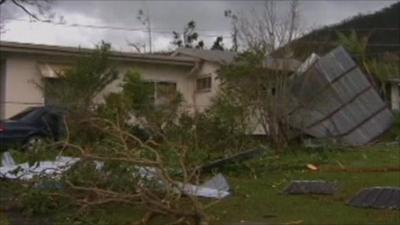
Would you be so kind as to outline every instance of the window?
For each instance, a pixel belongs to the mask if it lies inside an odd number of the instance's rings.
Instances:
[[[154,104],[156,97],[155,85],[156,83],[152,81],[144,81],[145,89],[146,89],[146,93],[151,92],[149,93],[151,93],[150,98],[150,99]],[[148,89],[148,92],[147,91]]]
[[[153,94],[151,98],[156,105],[164,104],[169,103],[175,99],[177,95],[177,86],[175,82],[159,81],[145,81],[145,83],[149,85],[152,88]]]
[[[211,89],[212,81],[211,77],[203,77],[205,78],[200,78],[196,80],[196,90],[199,91],[210,91]]]
[[[172,102],[176,97],[177,96],[176,83],[172,82],[156,82],[155,85],[155,102],[157,105],[162,104],[167,104]]]

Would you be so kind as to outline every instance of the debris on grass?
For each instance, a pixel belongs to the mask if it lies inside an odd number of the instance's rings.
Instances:
[[[213,188],[209,188],[202,185],[198,186],[196,185],[179,183],[180,189],[182,189],[183,193],[188,195],[202,197],[206,198],[210,198],[221,199],[226,197],[230,195],[230,192],[220,189]]]
[[[225,191],[227,192],[231,191],[231,187],[228,182],[226,178],[220,173],[219,173],[212,178],[201,185],[201,187],[216,189],[221,191]]]
[[[325,195],[331,195],[335,194],[338,190],[337,184],[332,182],[329,182],[321,180],[295,180],[290,183],[288,187],[284,190],[284,193],[294,195],[306,194]]]
[[[319,167],[313,164],[307,164],[306,166],[309,170],[314,171],[318,171],[319,169]]]
[[[202,197],[207,198],[212,198],[221,199],[226,197],[230,195],[230,186],[225,178],[222,174],[218,174],[212,178],[201,185],[195,185],[187,183],[177,182],[178,188],[175,188],[175,191],[179,193],[180,192],[187,195]],[[159,177],[158,175],[157,168],[149,167],[137,167],[138,171],[137,174],[132,174],[135,176],[139,175],[141,178],[157,182],[161,189],[165,185]]]
[[[205,172],[211,172],[212,170],[221,168],[229,164],[235,163],[237,162],[241,162],[259,157],[265,153],[265,149],[257,149],[241,152],[226,158],[213,161],[205,165],[199,167],[200,171]]]
[[[400,187],[371,187],[362,190],[347,202],[348,205],[355,207],[367,208],[382,209],[395,209],[400,210]]]
[[[4,167],[8,167],[6,166],[10,167],[15,165],[15,162],[13,158],[10,153],[11,152],[6,151],[8,152],[4,152],[2,156],[1,163],[1,165]]]
[[[23,180],[31,180],[34,176],[49,177],[51,178],[61,174],[71,168],[71,166],[78,162],[80,159],[71,157],[59,156],[53,161],[40,161],[31,166],[27,163],[15,164],[11,154],[3,154],[2,161],[3,166],[0,169],[0,178],[6,179]],[[230,193],[230,187],[226,179],[222,174],[218,174],[200,186],[191,184],[177,183],[178,187],[176,191],[179,192],[181,191],[185,194],[208,198],[215,198],[219,199],[227,197]],[[137,172],[141,178],[149,180],[157,180],[162,185],[161,180],[157,176],[157,169],[149,167],[139,167]],[[48,181],[37,184],[36,188],[43,189],[58,189],[62,188],[61,184],[52,182],[48,180]],[[96,171],[102,172],[100,171],[104,166],[104,162],[95,161]]]
[[[0,178],[7,179],[26,180],[30,180],[36,176],[42,176],[51,177],[59,175],[71,168],[72,165],[79,161],[79,158],[75,158],[62,156],[58,156],[54,161],[39,161],[30,166],[28,162],[19,164],[15,164],[13,159],[10,154],[5,153],[2,158],[2,162],[3,166],[0,169]]]

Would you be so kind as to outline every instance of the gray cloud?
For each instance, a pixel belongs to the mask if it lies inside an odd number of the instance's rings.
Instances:
[[[150,10],[152,26],[154,31],[153,39],[158,50],[168,48],[168,42],[171,38],[170,32],[174,30],[181,31],[186,23],[191,20],[196,21],[201,38],[205,40],[209,46],[214,39],[203,35],[222,34],[229,35],[230,24],[223,14],[224,10],[230,9],[236,12],[249,13],[251,9],[258,9],[263,5],[263,1],[213,1],[209,0],[205,1],[144,1],[116,1],[74,0],[62,1],[56,1],[53,7],[53,11],[59,15],[63,15],[68,23],[91,23],[95,22],[100,25],[108,25],[115,26],[144,28],[136,18],[139,9]],[[372,12],[395,3],[397,1],[341,1],[333,0],[331,1],[301,1],[301,13],[303,18],[302,23],[304,27],[317,27],[328,24],[336,23],[346,18],[362,13]],[[60,40],[59,44],[70,43],[83,44],[90,44],[89,38],[95,41],[103,39],[111,42],[119,49],[126,49],[126,39],[135,42],[146,42],[146,34],[142,31],[133,32],[112,30],[91,30],[87,28],[76,29],[70,28],[65,28],[64,34],[60,35],[51,30],[41,35],[56,35],[56,39]],[[18,36],[16,32],[21,32],[18,28],[18,23],[13,23],[12,25],[6,26],[11,30],[5,34],[6,39],[15,38],[18,42]],[[277,10],[282,14],[285,9],[284,5],[288,2],[286,1],[279,1]],[[66,32],[70,32],[70,38],[65,36]],[[84,43],[79,43],[80,37],[82,37]],[[225,40],[225,44],[229,45],[229,40]],[[156,33],[160,31],[168,33]],[[37,43],[41,40],[35,40]],[[57,28],[57,32],[61,29]],[[74,41],[66,41],[70,39]]]

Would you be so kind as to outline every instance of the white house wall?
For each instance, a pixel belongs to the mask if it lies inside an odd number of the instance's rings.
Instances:
[[[4,100],[5,94],[5,60],[1,60],[3,61],[0,61],[0,119],[2,119],[4,118],[5,108],[5,98]]]
[[[193,87],[195,98],[195,102],[196,108],[200,113],[206,109],[211,105],[213,100],[217,95],[219,91],[221,82],[218,78],[218,70],[221,66],[219,64],[210,62],[204,62],[202,66],[197,75],[197,78],[211,76],[212,82],[211,90],[206,92],[202,91],[196,91],[196,80]],[[246,133],[256,135],[265,135],[265,130],[259,122],[259,115],[254,114],[251,118],[248,125]]]
[[[36,61],[34,57],[28,56],[8,56],[5,62],[5,74],[4,107],[4,117],[7,118],[21,111],[30,106],[44,105],[44,99],[41,91],[37,84],[40,83],[41,78],[41,74],[38,70]]]
[[[144,63],[125,63],[118,66],[119,75],[118,79],[106,87],[104,90],[96,99],[97,102],[101,102],[104,96],[112,92],[118,92],[122,90],[120,86],[123,81],[123,76],[130,70],[139,72],[144,80],[151,81],[159,81],[172,82],[176,83],[177,91],[183,95],[184,101],[183,105],[185,109],[191,111],[193,107],[193,93],[192,80],[189,76],[189,73],[192,68],[190,67],[185,67],[169,65],[160,65]]]
[[[45,100],[41,90],[38,86],[41,82],[42,75],[39,69],[39,64],[48,63],[50,64],[55,63],[71,62],[71,58],[55,57],[50,57],[34,55],[11,54],[6,57],[4,69],[5,80],[4,85],[4,100],[0,99],[3,103],[0,109],[4,111],[2,117],[7,118],[14,115],[31,106],[44,105]],[[188,111],[192,111],[194,102],[194,85],[195,79],[189,75],[192,67],[188,66],[178,66],[165,64],[137,63],[120,63],[117,67],[120,73],[119,79],[109,85],[97,98],[96,101],[101,102],[102,97],[108,93],[120,91],[120,85],[123,78],[123,74],[132,69],[140,72],[145,80],[160,81],[166,81],[175,82],[177,86],[177,90],[183,95],[184,101],[184,109]]]
[[[196,78],[200,78],[204,77],[211,76],[212,81],[211,84],[211,89],[208,91],[196,91],[196,81],[195,79],[193,83],[193,87],[195,98],[195,104],[198,111],[203,111],[212,104],[212,99],[217,95],[219,88],[220,80],[216,78],[218,77],[217,71],[220,67],[218,64],[210,62],[204,62],[203,65],[197,74]]]

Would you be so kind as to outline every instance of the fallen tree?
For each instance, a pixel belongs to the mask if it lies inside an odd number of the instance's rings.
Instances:
[[[79,212],[97,206],[112,203],[116,203],[142,206],[147,211],[141,220],[134,224],[150,224],[152,219],[157,216],[163,216],[172,220],[173,224],[209,224],[209,219],[204,210],[213,205],[215,201],[204,204],[195,196],[190,194],[187,187],[191,184],[199,184],[199,171],[194,169],[192,165],[186,160],[187,156],[186,146],[177,146],[172,143],[157,143],[152,140],[143,141],[138,138],[111,121],[99,118],[92,118],[85,124],[103,135],[103,140],[91,146],[83,147],[67,141],[64,147],[79,152],[81,160],[75,167],[62,176],[62,183],[66,185],[66,190],[61,192],[79,206]],[[99,169],[94,162],[100,162],[104,163]]]
[[[192,139],[178,142],[173,140],[164,131],[174,123],[181,100],[178,92],[169,93],[171,97],[166,104],[154,102],[152,95],[154,91],[148,82],[142,80],[139,73],[132,70],[125,74],[121,85],[122,91],[118,93],[102,93],[103,89],[117,78],[117,73],[112,64],[108,59],[109,44],[104,43],[90,56],[79,59],[76,66],[63,72],[62,77],[59,81],[40,86],[46,94],[50,94],[55,97],[57,106],[67,109],[65,124],[67,124],[66,137],[62,144],[62,152],[69,154],[81,160],[59,178],[63,189],[43,193],[54,198],[63,198],[78,208],[77,213],[81,213],[96,207],[112,204],[125,204],[139,207],[145,211],[142,219],[133,224],[151,224],[154,218],[161,216],[173,224],[185,224],[202,225],[209,224],[209,219],[204,210],[213,205],[217,201],[202,201],[196,197],[197,186],[200,182],[200,171],[196,168],[198,164],[191,160],[193,156]],[[104,101],[95,101],[101,93],[104,97]],[[149,135],[140,136],[144,132],[149,132]]]

